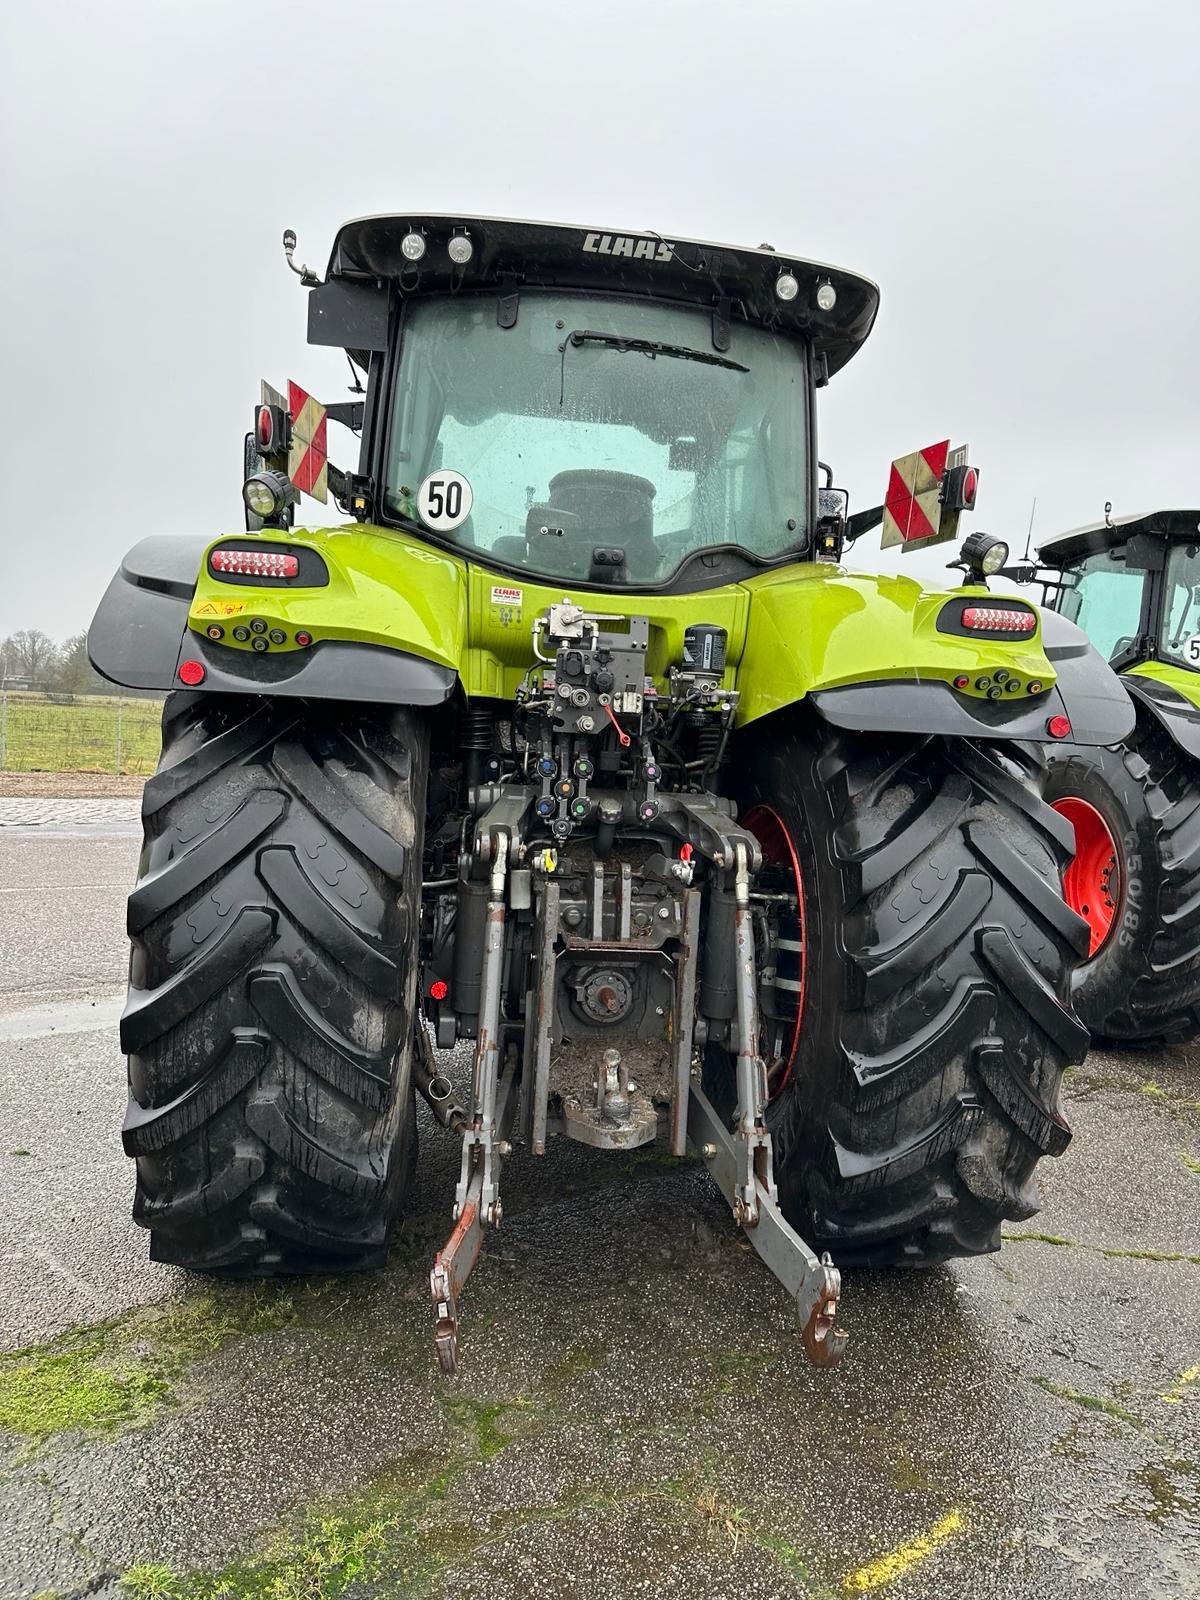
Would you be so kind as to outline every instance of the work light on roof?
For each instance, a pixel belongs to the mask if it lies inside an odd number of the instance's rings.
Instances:
[[[416,231],[410,231],[402,237],[400,248],[403,255],[410,262],[419,262],[426,253],[426,244],[424,236]]]
[[[784,302],[790,302],[796,299],[799,291],[799,284],[797,279],[791,272],[784,272],[779,275],[776,281],[775,290],[777,297]]]
[[[463,267],[471,261],[474,252],[472,242],[468,234],[460,233],[451,237],[448,246],[448,253],[452,262]]]
[[[816,293],[816,303],[819,309],[824,312],[829,312],[834,309],[837,299],[837,292],[831,281],[825,280],[819,284]]]

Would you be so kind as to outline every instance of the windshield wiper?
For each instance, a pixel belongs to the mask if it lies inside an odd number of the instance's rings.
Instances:
[[[587,343],[597,343],[622,352],[631,351],[647,355],[652,359],[659,355],[698,362],[744,373],[750,371],[747,367],[729,358],[713,353],[684,346],[633,336],[627,336],[597,331],[576,329],[569,336],[570,344],[577,347]]]

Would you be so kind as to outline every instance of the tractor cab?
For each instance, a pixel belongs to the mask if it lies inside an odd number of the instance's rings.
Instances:
[[[1155,661],[1200,672],[1200,510],[1163,511],[1116,519],[1063,533],[1041,545],[1036,581],[1042,582],[1045,604],[1082,628],[1096,647],[1118,671]]]
[[[739,580],[809,553],[819,515],[812,396],[860,347],[875,319],[879,291],[864,277],[775,252],[493,218],[375,217],[348,224],[337,235],[325,282],[313,285],[309,311],[309,342],[345,347],[369,372],[359,475],[364,521],[405,530],[457,557],[560,584],[681,594]]]

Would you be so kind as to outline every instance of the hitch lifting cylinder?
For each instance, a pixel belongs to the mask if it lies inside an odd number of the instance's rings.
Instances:
[[[709,909],[703,949],[699,1012],[714,1020],[731,1020],[736,1011],[735,966],[733,955],[735,944],[735,917],[736,901],[734,892],[715,883],[710,887]]]
[[[474,1035],[477,1027],[481,995],[484,939],[488,896],[487,881],[459,881],[455,938],[452,997],[464,1032],[469,1037]]]

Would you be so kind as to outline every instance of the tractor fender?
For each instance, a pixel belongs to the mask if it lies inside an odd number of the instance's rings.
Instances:
[[[1195,760],[1200,761],[1200,710],[1179,690],[1167,683],[1135,672],[1124,674],[1121,680],[1138,705],[1145,708],[1173,741],[1188,755]]]
[[[951,624],[959,600],[988,602],[977,590],[929,591],[905,576],[873,576],[815,564],[782,577],[747,582],[752,598],[747,644],[739,670],[741,722],[806,699],[827,722],[848,730],[1046,742],[1051,718],[1067,716],[1075,743],[1104,746],[1119,741],[1134,728],[1134,709],[1118,678],[1080,629],[1052,612],[1040,612],[1035,634],[1018,639],[975,639]],[[994,700],[954,689],[954,676],[988,674],[1001,667],[1022,683],[1044,678],[1050,687],[1031,696],[1024,692]]]
[[[1115,673],[1081,628],[1055,611],[1042,608],[1041,615],[1043,647],[1056,673],[1057,687],[1072,725],[1072,741],[1078,744],[1107,746],[1121,741],[1133,732],[1136,722],[1135,706],[1125,691],[1128,680]]]
[[[1079,627],[1052,612],[1042,612],[1042,647],[1057,676],[1053,688],[1033,701],[983,701],[958,695],[948,683],[933,681],[887,681],[819,690],[810,696],[817,711],[834,726],[863,731],[894,732],[898,730],[972,738],[1000,738],[1045,742],[1050,719],[1064,714],[1071,723],[1071,743],[1103,747],[1117,743],[1134,730],[1135,710],[1118,677]]]
[[[216,645],[188,626],[189,611],[206,552],[213,541],[204,537],[153,536],[140,541],[125,557],[101,601],[87,634],[88,656],[95,670],[110,681],[130,688],[164,691],[180,688],[179,665],[185,659],[199,660],[205,667],[202,691],[363,701],[428,707],[444,702],[453,692],[458,680],[454,669],[397,649],[353,641],[323,639],[309,649],[258,656]]]

